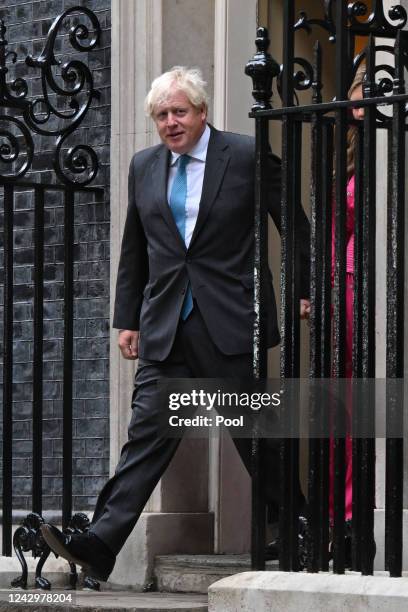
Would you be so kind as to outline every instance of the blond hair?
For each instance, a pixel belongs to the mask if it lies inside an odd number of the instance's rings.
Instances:
[[[351,125],[348,130],[347,135],[347,173],[349,177],[353,175],[355,170],[355,151],[358,128],[356,125]],[[361,65],[357,70],[352,83],[348,92],[348,98],[350,99],[353,92],[356,88],[363,85],[365,77],[366,71],[365,65]]]
[[[207,84],[204,80],[200,68],[189,68],[182,66],[175,66],[152,81],[151,88],[145,99],[145,110],[146,114],[152,116],[156,106],[166,101],[172,89],[183,92],[194,107],[199,108],[203,106],[207,109],[208,105],[208,96],[205,89]]]

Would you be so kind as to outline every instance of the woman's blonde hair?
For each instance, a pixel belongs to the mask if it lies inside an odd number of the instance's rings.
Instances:
[[[147,115],[152,116],[155,108],[158,104],[165,102],[170,92],[173,88],[184,93],[190,102],[194,107],[199,108],[203,106],[208,109],[208,96],[205,89],[207,84],[203,78],[200,68],[189,68],[182,66],[175,66],[152,81],[151,88],[145,99],[145,111]]]
[[[358,128],[356,125],[351,125],[348,130],[347,135],[347,171],[348,177],[354,174],[355,168],[355,151]],[[355,76],[348,92],[349,100],[354,90],[358,87],[363,85],[365,77],[366,71],[365,65],[361,65],[357,70]]]

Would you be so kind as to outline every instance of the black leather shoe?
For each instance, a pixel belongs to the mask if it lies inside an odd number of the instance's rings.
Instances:
[[[353,569],[352,558],[352,520],[348,518],[345,522],[345,546],[344,555],[345,565],[345,569],[351,570]],[[332,559],[334,554],[334,546],[333,542],[330,542],[329,547],[329,559]],[[372,541],[372,554],[374,559],[376,553],[376,543],[374,539]],[[359,571],[362,568],[354,568]]]
[[[111,573],[115,563],[115,557],[108,548],[96,535],[91,532],[86,532],[78,534],[65,534],[54,526],[50,524],[43,524],[41,527],[42,536],[49,547],[55,554],[64,558],[68,561],[80,566],[86,575],[101,581],[106,581]]]
[[[344,526],[344,566],[346,570],[352,570],[352,549],[351,526],[351,519],[346,519]],[[332,539],[329,544],[329,560],[333,560],[335,545]]]

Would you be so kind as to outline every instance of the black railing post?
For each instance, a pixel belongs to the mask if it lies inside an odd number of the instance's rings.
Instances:
[[[347,166],[346,161],[348,121],[346,108],[341,108],[336,111],[335,118],[335,149],[336,153],[335,168],[335,244],[334,275],[333,364],[333,376],[338,379],[345,377],[346,306],[345,299],[346,264],[346,200]],[[334,426],[333,430],[334,462],[333,559],[333,572],[338,573],[344,573],[345,556],[345,468],[344,407],[341,402],[335,399],[333,409]],[[347,25],[347,4],[339,1],[336,5],[336,54],[335,59],[336,81],[336,100],[345,100],[347,96],[347,81],[349,72],[348,65],[351,61],[345,52],[349,49]],[[339,386],[334,385],[334,398],[339,398]]]
[[[362,281],[363,271],[363,261],[362,257],[363,247],[363,234],[362,230],[363,224],[362,188],[363,164],[363,142],[362,127],[358,126],[356,132],[355,153],[354,229],[354,293],[353,316],[353,337],[352,370],[353,378],[357,379],[362,378],[362,337],[363,315],[361,306],[363,298],[363,285]],[[352,570],[361,571],[361,534],[363,517],[361,506],[361,482],[362,478],[361,467],[361,455],[362,449],[361,428],[362,414],[358,407],[361,405],[363,396],[361,385],[355,384],[352,393],[354,410],[352,416],[352,463],[353,467],[352,482]]]
[[[375,252],[376,244],[376,106],[369,106],[365,109],[364,120],[363,149],[364,160],[362,206],[363,206],[362,217],[363,246],[362,253],[362,347],[362,379],[373,379],[375,375],[375,317],[376,271]],[[363,395],[363,401],[359,407],[365,424],[372,424],[372,433],[365,431],[361,443],[361,511],[364,518],[361,524],[361,570],[364,575],[373,574],[374,552],[373,548],[374,536],[375,459],[375,436],[374,432],[375,414],[375,397],[373,385],[363,383],[366,391]],[[375,39],[370,35],[367,51],[366,79],[363,86],[365,98],[374,97],[376,93],[375,76]]]
[[[321,116],[316,113],[311,116],[311,187],[310,191],[311,211],[311,260],[310,283],[310,299],[312,306],[310,318],[310,377],[315,378],[320,376],[322,367],[321,360],[323,289],[323,265],[322,256],[324,244],[323,237],[322,216],[323,212],[322,189],[323,159],[322,122]],[[311,572],[317,572],[319,568],[320,546],[323,501],[321,497],[322,467],[320,460],[320,454],[324,439],[316,437],[322,418],[320,388],[312,387],[309,397],[310,422],[309,459],[308,502],[309,535],[307,545],[307,569]],[[313,77],[313,103],[321,103],[321,47],[318,40],[314,48]]]
[[[253,374],[255,381],[267,378],[267,351],[265,322],[267,318],[264,290],[266,283],[266,273],[268,269],[268,230],[266,181],[267,175],[267,161],[269,145],[268,118],[256,116],[256,112],[271,108],[272,85],[273,79],[279,75],[279,67],[268,53],[269,41],[267,29],[260,27],[257,31],[256,45],[257,52],[252,60],[246,65],[245,72],[253,79],[253,95],[255,102],[252,107],[252,112],[255,117],[256,140],[255,159],[254,229],[254,308],[255,312],[253,362]],[[251,565],[254,570],[263,570],[265,566],[265,495],[264,491],[265,471],[262,460],[262,441],[259,430],[254,430],[252,442],[252,513],[251,536]]]
[[[387,430],[386,453],[386,504],[385,527],[385,562],[391,576],[401,576],[402,568],[402,542],[403,474],[404,466],[403,438],[396,438],[394,433],[404,431],[404,384],[397,387],[391,384],[397,379],[404,379],[404,310],[405,240],[405,125],[406,119],[404,102],[394,103],[391,131],[388,146],[389,155],[388,172],[388,233],[387,256],[387,373],[387,392]],[[406,51],[406,32],[398,32],[395,48],[395,61],[394,94],[405,94],[403,55]]]
[[[12,440],[13,434],[12,430],[13,374],[13,276],[14,272],[13,259],[14,197],[14,187],[8,183],[4,187],[4,304],[3,319],[4,323],[3,334],[3,455],[2,522],[2,555],[11,557],[12,551],[12,496],[13,492],[12,481]]]
[[[33,365],[33,454],[32,505],[33,513],[42,514],[42,429],[43,407],[43,309],[44,233],[44,189],[36,186],[34,194],[34,314]]]
[[[296,293],[295,219],[296,199],[300,185],[300,169],[295,162],[301,159],[301,152],[295,148],[300,144],[301,124],[296,127],[295,116],[284,115],[282,119],[282,196],[281,219],[281,349],[280,372],[282,379],[293,379],[299,377],[299,297]],[[283,440],[281,444],[280,462],[281,486],[280,522],[279,529],[281,543],[279,562],[280,569],[288,571],[297,568],[298,560],[298,515],[297,500],[293,495],[293,481],[298,478],[299,460],[299,441],[292,438]],[[283,48],[282,103],[285,108],[294,106],[294,22],[295,8],[293,2],[286,2],[283,6],[283,27],[284,35]],[[287,418],[292,419],[293,415],[289,414]]]
[[[64,194],[64,323],[63,388],[63,462],[62,522],[63,527],[67,527],[72,514],[72,436],[73,432],[72,421],[73,379],[73,257],[74,235],[74,191],[67,188]]]
[[[321,224],[317,230],[321,235],[321,253],[316,255],[321,257],[321,303],[320,314],[321,318],[320,345],[320,370],[316,374],[322,378],[329,378],[331,374],[331,349],[332,341],[331,320],[331,288],[332,266],[332,212],[333,190],[333,126],[331,122],[324,122],[322,130],[322,150],[323,168],[321,179],[322,183],[321,194],[322,203]],[[327,436],[329,429],[329,413],[327,403],[322,400],[321,409],[319,413],[322,436],[320,440],[320,490],[319,495],[320,507],[319,520],[320,530],[319,539],[320,543],[319,566],[322,571],[328,571],[329,565],[329,477],[330,441]],[[312,303],[312,314],[317,305]],[[311,340],[314,334],[311,329]]]

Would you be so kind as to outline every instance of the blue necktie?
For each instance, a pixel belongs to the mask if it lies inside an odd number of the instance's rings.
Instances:
[[[171,190],[169,203],[173,214],[173,216],[180,234],[185,242],[186,226],[186,209],[187,187],[187,180],[186,167],[191,158],[186,154],[179,156],[178,163],[178,169]],[[193,309],[193,301],[190,283],[188,283],[187,289],[181,312],[182,319],[185,320]]]

